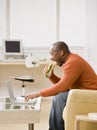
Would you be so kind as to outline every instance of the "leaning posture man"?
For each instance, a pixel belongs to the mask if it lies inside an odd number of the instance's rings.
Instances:
[[[25,100],[28,101],[29,99],[36,98],[40,96],[46,97],[49,96],[54,96],[51,109],[49,123],[49,130],[65,130],[64,125],[64,121],[62,117],[63,110],[66,104],[67,97],[70,90],[71,89],[82,89],[97,90],[97,77],[95,72],[88,62],[78,55],[71,52],[68,46],[65,42],[61,41],[59,41],[51,45],[50,50],[51,60],[56,62],[58,66],[60,66],[61,67],[63,72],[61,77],[56,76],[52,70],[52,72],[48,78],[53,84],[53,85],[40,91],[41,92],[37,92],[34,94],[30,94],[25,97]]]

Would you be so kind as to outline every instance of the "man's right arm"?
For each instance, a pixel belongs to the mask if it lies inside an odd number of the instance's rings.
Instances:
[[[52,75],[49,77],[48,77],[50,81],[54,84],[58,82],[60,79],[61,78],[57,77],[53,72]]]

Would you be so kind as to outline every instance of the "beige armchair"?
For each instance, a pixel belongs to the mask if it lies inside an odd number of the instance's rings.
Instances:
[[[97,112],[97,90],[85,90],[74,89],[70,90],[70,93],[69,93],[66,106],[63,112],[63,117],[65,121],[65,130],[74,130],[75,124],[75,116],[81,114],[86,114],[90,112]],[[96,124],[91,123],[81,122],[81,123],[80,127],[81,126],[80,130],[96,130],[97,128],[97,124],[95,123]]]

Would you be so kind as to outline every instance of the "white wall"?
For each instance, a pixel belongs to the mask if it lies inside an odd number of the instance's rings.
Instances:
[[[60,11],[60,39],[62,39],[62,40],[67,42],[70,45],[79,45],[84,46],[86,44],[85,37],[85,23],[86,25],[85,21],[86,23],[85,15],[86,11],[85,13],[85,0],[61,0]]]
[[[40,0],[42,1],[36,0],[24,0],[26,1],[20,0],[0,0],[0,45],[2,45],[1,40],[1,39],[10,37],[13,38],[20,38],[23,40],[24,46],[38,46],[39,48],[39,44],[42,46],[48,46],[53,42],[58,39],[63,40],[69,44],[67,45],[74,46],[85,46],[87,51],[88,51],[88,60],[95,70],[97,71],[97,69],[96,46],[97,36],[96,38],[97,30],[97,0],[45,0]],[[11,10],[9,7],[6,11],[6,1],[10,3]],[[10,25],[8,24],[6,20],[9,20]],[[10,19],[7,19],[9,18],[5,15],[9,15]],[[7,13],[7,12],[9,9],[9,13]],[[6,33],[10,32],[10,34]],[[7,27],[10,26],[10,28]]]
[[[6,37],[6,0],[0,0],[0,41],[1,43],[1,39],[5,37]]]
[[[42,1],[36,0],[24,0],[26,1],[20,0],[6,0],[7,2],[7,14],[6,12],[7,20],[7,29],[9,29],[7,36],[9,36],[6,38],[15,38],[22,39],[23,41],[24,46],[49,46],[51,43],[56,41],[57,40],[62,40],[66,41],[69,45],[73,46],[78,45],[76,46],[81,46],[85,45],[85,6],[86,0],[52,0],[40,0]],[[5,11],[5,9],[1,10],[4,11]]]
[[[89,0],[86,0],[86,42],[88,43],[86,43],[88,50],[88,58],[93,67],[96,71],[97,73],[97,0],[91,0],[93,1]]]
[[[18,38],[23,40],[24,47],[25,46],[49,46],[46,44],[49,44],[54,41],[55,41],[56,37],[56,2],[55,0],[40,0],[42,1],[36,0],[10,0],[11,5],[10,8],[11,8],[10,13],[11,13],[10,18],[11,18],[10,25],[10,38]]]
[[[66,41],[69,45],[73,45],[73,46],[77,45],[81,46],[85,45],[85,0],[60,0],[40,0],[42,1],[36,0],[29,0],[29,2],[26,0],[25,1],[21,0],[10,0],[11,5],[10,8],[11,8],[10,13],[10,38],[21,38],[23,41],[24,46],[39,46],[39,44],[42,46],[47,46],[49,45],[57,39]],[[56,33],[60,34],[56,37]],[[60,26],[59,30],[56,29]],[[59,22],[59,23],[57,22],[58,20]],[[58,30],[59,32],[59,33],[57,32]]]

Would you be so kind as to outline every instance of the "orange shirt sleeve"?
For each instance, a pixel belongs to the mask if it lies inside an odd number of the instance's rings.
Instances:
[[[53,84],[57,83],[60,79],[61,78],[57,77],[54,73],[53,75],[49,77],[49,79]]]

